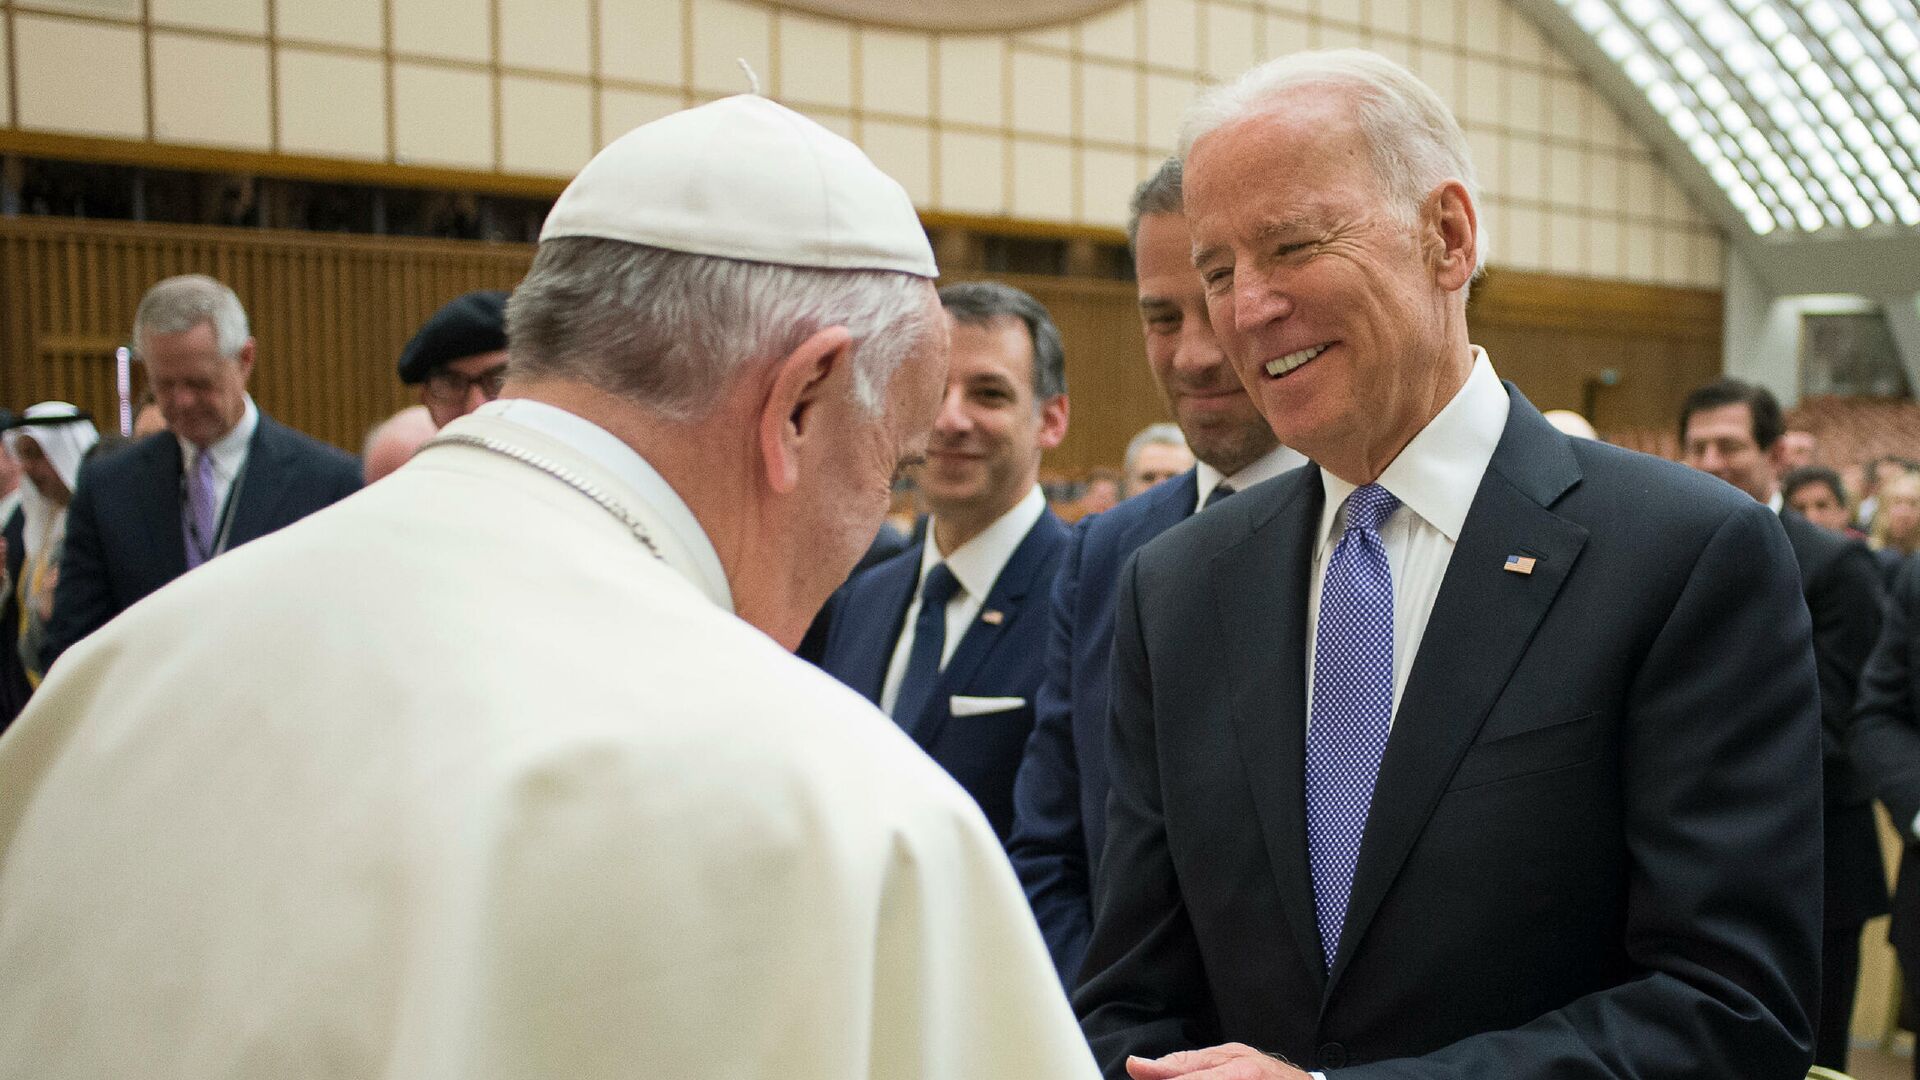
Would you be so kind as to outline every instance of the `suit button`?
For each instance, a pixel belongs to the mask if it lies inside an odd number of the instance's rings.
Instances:
[[[1347,1056],[1344,1046],[1337,1042],[1329,1042],[1321,1046],[1318,1051],[1319,1064],[1324,1068],[1341,1068],[1347,1063]]]

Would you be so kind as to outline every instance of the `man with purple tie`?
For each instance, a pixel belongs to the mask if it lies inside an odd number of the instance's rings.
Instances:
[[[1494,1077],[1559,1080],[1670,1076],[1803,1078],[1810,1062],[1820,943],[1820,725],[1810,624],[1781,522],[1759,502],[1682,466],[1558,433],[1469,340],[1465,299],[1482,254],[1474,173],[1462,130],[1433,91],[1392,60],[1352,49],[1277,58],[1194,103],[1181,134],[1186,212],[1214,334],[1277,436],[1315,462],[1197,514],[1145,545],[1123,572],[1115,609],[1107,835],[1075,1010],[1109,1080],[1292,1080],[1316,1072],[1340,1080]]]
[[[278,424],[259,410],[246,390],[257,352],[244,309],[230,287],[204,275],[183,275],[160,281],[143,297],[134,320],[133,344],[169,429],[83,466],[70,510],[67,538],[43,663],[49,666],[62,652],[150,592],[234,546],[278,529],[359,489],[359,465],[352,456]]]

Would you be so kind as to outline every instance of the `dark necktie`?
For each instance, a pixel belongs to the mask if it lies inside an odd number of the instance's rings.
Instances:
[[[1222,500],[1236,493],[1236,489],[1229,483],[1223,480],[1210,491],[1201,508],[1203,510],[1210,508]]]
[[[1312,676],[1313,694],[1304,768],[1308,853],[1324,962],[1331,970],[1338,948],[1376,779],[1390,730],[1394,676],[1394,612],[1390,569],[1379,528],[1399,504],[1397,498],[1375,483],[1357,489],[1348,497],[1346,528],[1327,564],[1319,611]]]
[[[940,674],[946,628],[946,612],[949,601],[959,589],[959,582],[943,562],[935,564],[927,573],[921,587],[921,606],[914,625],[914,634],[907,665],[898,690],[892,715],[900,726],[911,735],[915,732],[927,709]]]

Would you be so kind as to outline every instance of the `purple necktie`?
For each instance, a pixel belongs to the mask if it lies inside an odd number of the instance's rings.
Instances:
[[[1347,500],[1347,526],[1328,562],[1321,597],[1312,676],[1313,694],[1304,773],[1308,853],[1324,963],[1330,971],[1335,959],[1377,775],[1388,738],[1392,711],[1394,610],[1390,570],[1379,528],[1399,505],[1397,498],[1375,483],[1355,489]]]
[[[186,560],[188,569],[193,569],[212,557],[215,553],[216,504],[213,463],[210,452],[204,449],[197,451],[195,467],[188,481],[186,517],[183,524],[186,540]]]

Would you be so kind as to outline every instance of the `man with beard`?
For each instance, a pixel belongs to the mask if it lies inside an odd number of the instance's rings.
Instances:
[[[1220,349],[1208,320],[1204,288],[1191,263],[1190,238],[1182,207],[1180,162],[1170,159],[1134,194],[1130,234],[1135,259],[1140,310],[1150,370],[1197,461],[1196,467],[1105,513],[1076,524],[1054,586],[1046,675],[1039,694],[1036,722],[1015,785],[1015,828],[1008,848],[1064,984],[1074,984],[1092,919],[1092,883],[1104,841],[1107,782],[1107,707],[1114,596],[1121,567],[1138,547],[1213,502],[1307,462],[1303,456],[1280,445]]]

